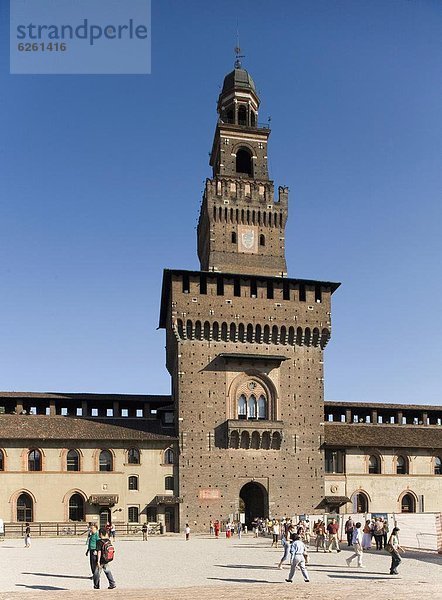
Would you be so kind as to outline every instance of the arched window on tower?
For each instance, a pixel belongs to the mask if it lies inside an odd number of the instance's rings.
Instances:
[[[241,147],[236,154],[236,172],[249,175],[251,177],[253,177],[253,169],[251,152],[247,149]]]
[[[248,125],[247,124],[247,109],[244,105],[240,105],[238,109],[238,124],[244,126]]]
[[[266,398],[262,395],[261,395],[258,400],[258,419],[262,420],[267,418],[267,405]]]
[[[256,125],[256,119],[255,112],[252,110],[250,114],[250,123],[251,127],[255,127]]]
[[[440,457],[438,456],[437,455],[434,459],[434,474],[437,475],[442,475],[442,461]]]
[[[259,244],[262,248],[263,247],[265,246],[265,236],[264,234],[260,234],[259,240]]]
[[[251,395],[248,399],[247,403],[248,415],[248,419],[256,419],[257,408],[257,404],[256,399],[254,395]]]

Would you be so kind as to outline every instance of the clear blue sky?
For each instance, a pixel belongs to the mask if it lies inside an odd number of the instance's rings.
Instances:
[[[440,404],[441,402],[442,279],[441,275],[442,3],[438,0],[291,0],[262,1],[153,0],[151,76],[9,76],[8,2],[0,0],[0,390],[169,393],[171,384],[165,366],[165,332],[157,329],[163,267],[197,269],[196,226],[204,179],[211,174],[207,162],[216,120],[216,101],[224,75],[231,70],[238,17],[245,65],[255,79],[262,98],[261,121],[272,115],[270,167],[275,184],[290,187],[290,214],[287,232],[287,258],[290,276],[343,282],[333,299],[333,337],[326,351],[326,399]]]

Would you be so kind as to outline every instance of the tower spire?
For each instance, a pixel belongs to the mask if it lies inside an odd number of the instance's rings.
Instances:
[[[241,67],[241,58],[244,58],[244,55],[241,55],[241,51],[239,35],[239,31],[238,20],[237,22],[237,36],[236,45],[234,49],[235,55],[236,57],[234,65],[235,69],[240,69]]]

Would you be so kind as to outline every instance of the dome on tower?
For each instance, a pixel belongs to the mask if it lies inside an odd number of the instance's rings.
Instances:
[[[222,90],[221,94],[223,94],[237,88],[254,90],[252,91],[256,94],[255,84],[252,78],[248,72],[244,69],[240,67],[239,68],[235,67],[234,70],[225,76]]]

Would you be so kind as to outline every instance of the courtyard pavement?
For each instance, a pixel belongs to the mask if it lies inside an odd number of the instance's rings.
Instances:
[[[343,544],[341,554],[310,551],[310,563],[308,567],[311,583],[306,584],[298,571],[292,585],[284,581],[288,574],[288,565],[281,570],[276,568],[283,551],[270,547],[271,541],[267,538],[254,539],[250,534],[239,540],[216,539],[192,535],[189,542],[178,536],[152,537],[147,541],[123,539],[115,541],[116,555],[111,568],[117,584],[117,589],[109,591],[103,574],[101,591],[93,590],[84,538],[32,539],[32,548],[24,549],[22,539],[0,541],[0,600],[24,598],[28,600],[43,600],[79,598],[86,599],[102,595],[131,600],[198,600],[232,598],[256,600],[267,598],[307,600],[313,599],[342,600],[369,595],[385,600],[396,599],[442,600],[442,556],[432,553],[410,551],[405,554],[397,577],[388,575],[390,560],[388,553],[372,550],[364,555],[364,568],[347,567],[345,560],[352,552]]]

